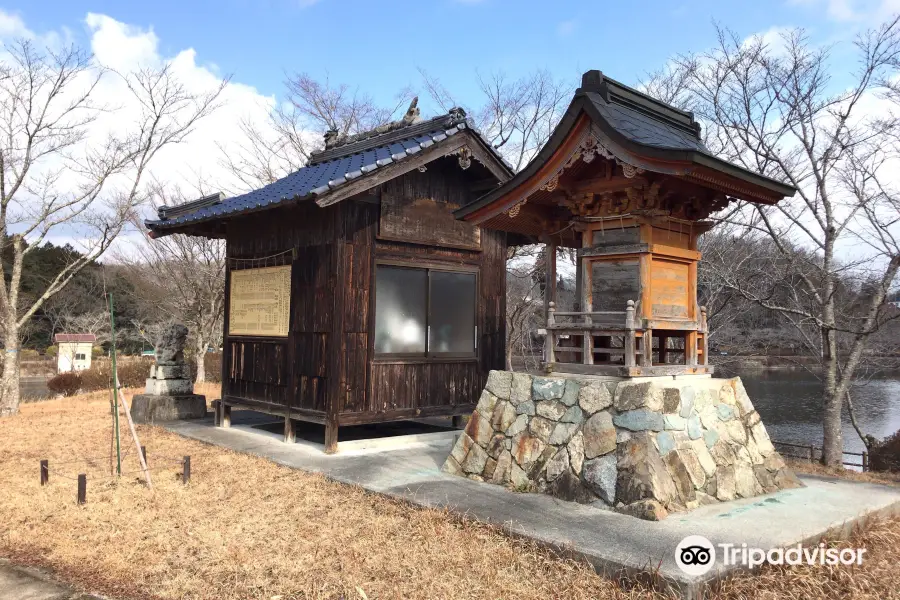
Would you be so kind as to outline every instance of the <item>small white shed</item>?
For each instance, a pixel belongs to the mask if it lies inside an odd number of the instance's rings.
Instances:
[[[96,339],[95,334],[56,334],[54,338],[58,348],[58,373],[73,371],[80,371],[90,368],[91,364],[92,349]]]

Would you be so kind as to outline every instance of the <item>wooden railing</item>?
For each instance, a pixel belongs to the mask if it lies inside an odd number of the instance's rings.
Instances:
[[[653,366],[653,329],[644,326],[646,322],[637,318],[635,301],[628,300],[624,311],[557,311],[554,301],[548,303],[544,357],[547,366],[558,363],[558,354],[580,356],[580,361],[561,361],[566,364],[601,365],[629,368]],[[676,367],[668,363],[669,355],[684,354],[681,365],[691,367],[706,366],[708,362],[705,307],[700,307],[700,321],[684,323],[683,329],[670,330],[671,321],[666,329],[659,330],[658,365]],[[580,345],[567,346],[559,344],[564,337],[580,338]],[[683,339],[683,348],[669,347],[669,339]],[[595,345],[594,337],[601,337],[600,345]],[[613,346],[614,341],[621,340],[621,345]],[[595,355],[605,358],[595,361]],[[622,356],[621,361],[614,359]]]
[[[636,366],[636,343],[638,331],[635,327],[634,302],[629,300],[625,311],[603,311],[581,312],[557,311],[554,302],[549,303],[547,318],[545,345],[545,361],[551,364],[557,362],[556,353],[572,353],[581,354],[582,364],[589,365],[594,364],[594,355],[595,351],[608,356],[624,356],[624,366]],[[624,338],[623,348],[614,347],[595,349],[593,339],[597,335]],[[578,336],[582,337],[582,347],[568,346],[558,346],[559,336],[563,335]],[[560,323],[556,320],[562,318],[581,318],[579,322]]]
[[[787,457],[815,462],[821,459],[822,453],[822,448],[811,444],[802,444],[790,443],[772,440],[773,444],[783,457]],[[868,452],[862,452],[843,451],[843,455],[848,456],[860,457],[860,462],[850,462],[842,459],[842,464],[846,466],[859,467],[863,472],[870,471]],[[786,451],[781,448],[789,449]]]

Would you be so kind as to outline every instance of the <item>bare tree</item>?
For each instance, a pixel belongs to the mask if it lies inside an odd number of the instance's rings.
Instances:
[[[754,303],[777,312],[794,329],[809,351],[820,359],[824,387],[823,460],[828,465],[842,464],[842,411],[870,342],[897,312],[888,310],[886,299],[900,268],[898,193],[891,174],[896,173],[898,130],[896,80],[900,55],[900,25],[895,17],[876,29],[861,34],[854,43],[858,61],[850,81],[831,84],[829,48],[813,47],[803,30],[786,31],[775,48],[760,37],[743,40],[730,31],[719,29],[717,47],[701,55],[680,57],[668,69],[654,74],[646,88],[676,90],[675,96],[706,122],[706,141],[712,151],[747,168],[790,183],[798,189],[796,197],[772,206],[740,206],[719,218],[740,227],[744,236],[760,235],[772,241],[776,253],[753,253],[741,258],[740,269],[731,264],[721,265],[716,274],[725,285]],[[843,292],[848,282],[867,291],[865,296]]]
[[[110,73],[95,65],[90,56],[73,46],[60,52],[38,49],[30,41],[20,41],[5,47],[7,54],[0,79],[0,258],[5,276],[0,282],[0,322],[5,350],[0,388],[0,416],[17,413],[19,402],[19,356],[23,327],[48,299],[63,289],[79,272],[105,252],[131,221],[135,207],[146,199],[146,190],[142,184],[149,165],[163,147],[183,141],[199,120],[214,110],[221,87],[209,93],[197,95],[188,93],[168,68],[138,70],[127,74]],[[44,291],[24,304],[20,292],[24,257],[51,235],[63,231],[83,239],[84,250],[48,282]],[[110,133],[101,141],[90,139],[90,127],[101,110],[111,110],[96,103],[97,86],[103,76],[123,80],[140,114],[128,128]]]
[[[273,182],[303,167],[308,161],[312,152],[322,147],[324,133],[331,131],[341,138],[388,123],[408,102],[412,94],[407,88],[397,93],[395,105],[388,107],[380,106],[369,96],[344,84],[333,85],[330,80],[320,81],[300,72],[285,81],[286,93],[285,101],[272,108],[265,123],[244,118],[241,125],[245,140],[235,148],[221,148],[220,164],[234,177],[236,184],[232,191],[226,182],[218,182],[218,186],[226,191],[235,192],[255,189]]]
[[[153,329],[152,321],[160,322],[179,321],[188,327],[196,367],[194,375],[196,383],[206,381],[204,360],[208,347],[221,344],[224,312],[225,245],[223,240],[177,234],[147,241],[138,247],[134,256],[120,259],[129,267],[131,279],[137,284],[137,294],[144,305],[146,314],[157,313],[157,317],[138,329],[145,332]],[[156,198],[158,204],[174,205],[184,201],[179,194],[168,198],[160,189]]]
[[[481,94],[478,104],[471,107],[464,107],[475,118],[477,126],[490,142],[512,165],[516,171],[522,169],[547,142],[567,106],[572,93],[571,86],[555,78],[549,71],[539,70],[518,79],[512,79],[502,72],[496,72],[489,75],[478,74],[478,83]],[[425,87],[432,99],[445,111],[457,104],[453,97],[442,85],[439,80],[420,68]]]

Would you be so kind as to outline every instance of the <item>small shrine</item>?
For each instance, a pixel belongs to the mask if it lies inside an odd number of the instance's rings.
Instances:
[[[509,244],[545,242],[549,259],[547,281],[556,281],[556,248],[577,248],[576,303],[572,310],[558,310],[553,284],[546,295],[544,367],[549,372],[635,376],[709,373],[706,310],[697,302],[698,237],[714,224],[707,217],[737,201],[771,205],[794,193],[793,187],[716,158],[702,145],[700,124],[689,114],[617,82],[595,70],[587,72],[568,109],[549,142],[523,171],[499,188],[457,211],[457,217],[486,228],[507,231]]]
[[[603,76],[599,71],[589,71],[548,143],[525,169],[495,190],[455,212],[457,217],[484,228],[505,231],[508,245],[546,243],[544,376],[492,371],[475,410],[443,466],[444,472],[536,492],[652,520],[704,505],[767,494],[802,485],[777,452],[740,379],[713,378],[709,363],[707,313],[698,303],[698,237],[714,224],[708,217],[737,201],[770,205],[795,192],[792,187],[721,160],[705,149],[693,116]],[[576,305],[563,311],[556,304],[556,248],[576,248]]]

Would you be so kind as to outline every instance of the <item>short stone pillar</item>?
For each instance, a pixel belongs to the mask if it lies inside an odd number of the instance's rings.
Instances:
[[[134,396],[131,408],[132,416],[135,422],[148,423],[185,419],[202,418],[206,416],[206,396],[194,394],[190,371],[184,359],[184,351],[188,330],[183,324],[174,324],[163,330],[157,342],[155,364],[151,367],[150,376],[146,381],[145,393]]]

